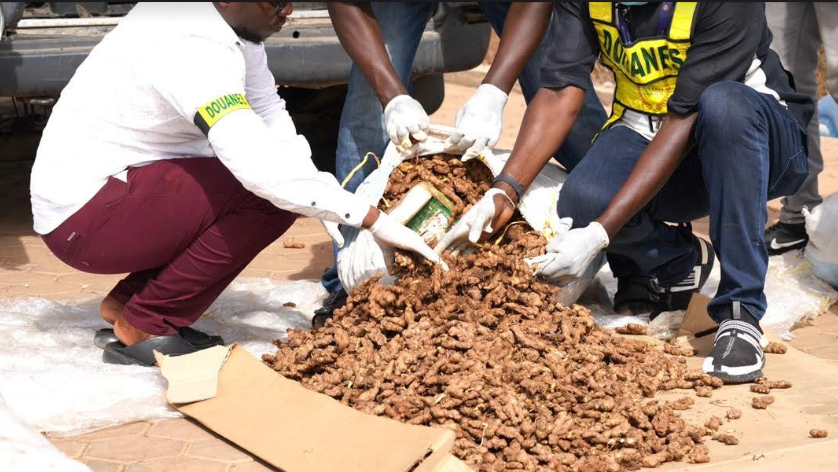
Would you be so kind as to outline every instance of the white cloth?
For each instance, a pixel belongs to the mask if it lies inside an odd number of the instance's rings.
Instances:
[[[278,97],[263,45],[240,40],[211,3],[140,3],[94,48],[63,91],[44,132],[32,172],[31,189],[35,231],[47,235],[88,202],[112,176],[125,180],[126,169],[168,159],[217,156],[247,189],[288,211],[359,227],[370,206],[350,193],[342,190],[332,174],[318,172],[311,161],[311,151],[305,139],[298,135],[282,100]],[[210,129],[208,137],[193,123],[197,108],[227,94],[245,93],[252,110],[238,110],[224,116]]]

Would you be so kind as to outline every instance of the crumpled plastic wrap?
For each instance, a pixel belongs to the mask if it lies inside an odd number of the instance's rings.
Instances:
[[[805,249],[805,257],[813,266],[813,272],[820,278],[829,283],[834,287],[838,287],[838,238],[835,237],[838,233],[838,191],[825,198],[823,202],[810,212],[805,207],[803,213],[805,217],[806,229],[810,239]]]
[[[144,419],[181,416],[178,412],[167,405],[163,395],[167,385],[157,369],[102,364],[101,351],[92,344],[94,330],[108,326],[97,313],[100,299],[79,305],[69,305],[32,297],[16,297],[0,300],[0,353],[0,393],[13,413],[37,430],[69,435]],[[275,351],[271,341],[285,338],[287,328],[309,328],[314,311],[326,294],[319,281],[278,282],[265,279],[239,279],[231,285],[196,323],[195,328],[222,335],[227,343],[237,342],[257,357]],[[282,306],[287,302],[296,303],[296,308]]]
[[[0,346],[0,393],[14,414],[37,430],[69,435],[139,420],[180,416],[164,401],[165,381],[156,369],[102,364],[100,350],[91,344],[94,330],[106,326],[97,313],[100,299],[79,305],[62,304],[39,298],[18,297],[0,300],[0,335],[4,341]],[[286,328],[309,328],[312,314],[326,294],[319,281],[280,282],[267,279],[239,279],[230,286],[195,325],[199,329],[223,336],[227,343],[237,342],[257,357],[275,351],[271,341],[286,338]],[[822,313],[838,299],[838,294],[812,274],[810,264],[797,251],[781,256],[771,257],[766,288],[770,308],[762,325],[787,340],[791,337],[791,328],[802,320]],[[674,336],[683,317],[683,312],[664,313],[650,324],[647,316],[615,316],[612,303],[616,282],[607,264],[576,303],[589,307],[598,324],[613,328],[632,323],[648,325],[651,335],[664,339]],[[704,295],[713,296],[718,285],[719,271],[716,267],[703,291]],[[283,307],[288,302],[294,303],[297,307]]]
[[[2,396],[0,396],[0,470],[10,472],[92,472],[89,468],[83,464],[68,458],[45,438],[36,431],[18,419],[4,403]]]
[[[786,341],[793,338],[792,329],[805,320],[818,316],[828,311],[830,307],[838,301],[838,292],[816,276],[812,270],[812,264],[803,257],[802,251],[793,251],[769,258],[769,266],[766,278],[765,291],[768,302],[768,309],[760,325]],[[649,334],[660,339],[668,339],[676,335],[685,312],[681,311],[663,313],[650,323],[648,313],[637,316],[624,316],[616,315],[613,310],[613,298],[617,288],[617,282],[607,263],[595,280],[577,302],[589,308],[597,323],[605,327],[616,328],[631,323],[649,326]],[[712,298],[717,291],[720,279],[720,268],[718,260],[701,293]]]

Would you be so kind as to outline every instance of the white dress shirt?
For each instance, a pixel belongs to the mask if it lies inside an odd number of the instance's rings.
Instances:
[[[64,90],[43,133],[31,177],[31,196],[35,231],[47,235],[87,203],[112,176],[126,181],[127,169],[167,159],[217,156],[246,189],[286,210],[308,216],[358,227],[369,210],[369,203],[340,187],[333,175],[317,171],[311,160],[311,149],[303,136],[298,135],[283,102],[277,94],[274,79],[268,68],[264,45],[240,40],[211,3],[140,3],[93,49]],[[196,112],[217,99],[242,93],[251,106],[224,114],[205,134],[196,124]]]

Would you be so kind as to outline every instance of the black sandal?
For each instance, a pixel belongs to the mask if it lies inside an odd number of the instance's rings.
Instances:
[[[202,331],[189,327],[185,327],[178,330],[178,335],[184,339],[197,349],[201,350],[216,346],[222,346],[225,344],[223,338],[217,335],[210,335]],[[113,328],[104,328],[96,331],[93,341],[95,346],[103,350],[107,344],[119,341],[114,332]]]
[[[112,342],[106,345],[101,356],[104,363],[122,365],[138,365],[152,368],[156,363],[153,352],[156,351],[168,355],[182,355],[199,351],[194,346],[180,336],[171,335],[154,337],[127,347],[122,342]]]

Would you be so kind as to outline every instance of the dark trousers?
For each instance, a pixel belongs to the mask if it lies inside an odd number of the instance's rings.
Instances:
[[[759,93],[741,83],[723,82],[709,87],[700,96],[694,146],[662,189],[613,239],[607,250],[608,259],[615,276],[642,275],[657,277],[662,284],[671,285],[681,281],[689,274],[698,257],[687,228],[668,225],[663,222],[684,223],[709,215],[711,240],[721,263],[721,280],[718,292],[709,307],[711,316],[717,317],[724,308],[736,300],[759,320],[768,306],[763,291],[768,262],[768,256],[763,236],[767,217],[766,200],[794,193],[806,177],[808,172],[804,133],[793,116],[771,96]],[[574,218],[574,227],[584,227],[601,215],[628,177],[649,142],[638,133],[626,127],[613,127],[601,134],[585,157],[579,162],[561,162],[571,172],[562,189],[558,209],[560,216]]]
[[[124,316],[131,325],[150,334],[167,335],[194,323],[255,256],[284,233],[296,219],[297,215],[280,209],[245,189],[217,158],[186,158],[157,162],[147,166],[129,169],[127,183],[112,177],[92,200],[51,233],[42,237],[45,243],[60,260],[80,271],[101,274],[131,273],[108,294],[125,305]]]

